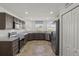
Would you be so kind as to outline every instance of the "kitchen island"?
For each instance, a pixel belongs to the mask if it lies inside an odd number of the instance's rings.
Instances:
[[[19,51],[19,38],[15,37],[9,38],[5,37],[7,38],[3,37],[5,38],[0,38],[0,56],[9,56],[16,55]]]
[[[12,56],[17,55],[20,51],[21,47],[23,46],[24,42],[27,43],[24,41],[28,41],[25,39],[25,36],[28,34],[26,33],[21,34],[23,33],[18,33],[22,35],[16,35],[18,36],[14,35],[10,36],[12,37],[8,37],[6,36],[0,37],[0,56]]]

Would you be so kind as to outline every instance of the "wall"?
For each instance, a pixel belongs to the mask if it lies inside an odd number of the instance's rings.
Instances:
[[[46,31],[50,32],[55,30],[55,25],[53,24],[54,25],[50,24],[54,22],[52,20],[50,21],[51,20],[47,21],[43,21],[43,24],[38,23],[38,24],[34,21],[28,21],[30,20],[26,21],[26,31],[31,32],[48,32]],[[41,25],[41,29],[40,27]]]
[[[0,12],[4,12],[6,10],[4,8],[0,7]]]
[[[34,24],[30,21],[26,21],[25,28],[27,32],[33,31],[35,29],[32,29],[33,25]]]

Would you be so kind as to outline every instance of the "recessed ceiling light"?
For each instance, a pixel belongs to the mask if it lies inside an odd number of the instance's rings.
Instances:
[[[53,14],[53,11],[50,11],[50,14]]]
[[[25,14],[28,14],[28,12],[25,12]]]
[[[33,20],[31,17],[30,20]]]
[[[51,17],[48,17],[47,20],[51,19]]]

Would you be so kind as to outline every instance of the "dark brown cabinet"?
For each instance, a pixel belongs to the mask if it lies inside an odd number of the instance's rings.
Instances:
[[[23,37],[25,37],[24,39],[24,43],[25,45],[28,40],[28,34],[27,34]]]
[[[20,40],[20,50],[24,45],[24,38]]]
[[[50,40],[48,36],[50,35],[46,33],[29,33],[28,36],[28,40]]]
[[[0,29],[24,29],[25,27],[25,22],[13,16],[8,14],[8,13],[3,12],[1,13],[0,14]]]
[[[14,18],[15,28],[16,29],[24,29],[25,27],[25,22],[17,18]]]
[[[13,17],[10,15],[6,13],[0,13],[0,29],[12,29],[13,27]]]
[[[27,43],[28,39],[28,34],[26,34],[23,39],[20,40],[20,49]]]
[[[20,40],[17,39],[13,41],[0,41],[0,56],[11,56],[16,55],[19,51],[19,45],[18,41]]]

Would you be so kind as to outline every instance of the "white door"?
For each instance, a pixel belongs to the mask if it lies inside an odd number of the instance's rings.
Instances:
[[[72,46],[73,44],[73,55],[78,55],[79,57],[79,29],[78,31],[79,27],[79,7],[78,7],[72,11],[72,20],[74,21],[73,24],[74,22],[73,28],[74,32],[73,30],[73,38],[74,38],[72,42],[73,42]]]
[[[72,51],[69,49],[71,49],[70,45],[71,45],[70,32],[70,26],[71,16],[71,12],[66,13],[63,17],[63,55],[70,55]]]
[[[78,32],[79,26],[79,7],[76,8],[69,12],[64,15],[63,16],[63,28],[62,26],[63,30],[62,32],[63,36],[61,37],[63,37],[62,41],[63,39],[63,52],[62,50],[63,54],[61,54],[66,56],[69,55],[67,56],[72,55],[70,56],[75,55],[79,55],[79,35],[78,37],[79,33],[79,30]]]

